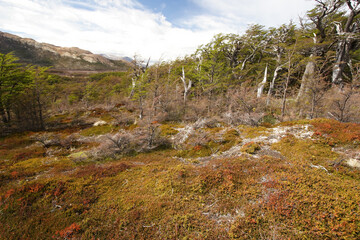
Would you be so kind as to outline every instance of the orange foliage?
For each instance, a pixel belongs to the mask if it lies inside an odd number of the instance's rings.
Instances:
[[[41,184],[36,184],[34,185],[29,187],[29,192],[34,193],[39,192],[44,186]]]
[[[200,145],[198,145],[194,147],[195,152],[196,151],[200,151],[202,148],[202,146]]]
[[[56,231],[56,235],[60,237],[60,238],[64,238],[67,239],[73,236],[73,234],[80,231],[81,229],[80,225],[76,224],[78,223],[74,223],[64,229],[59,231]],[[56,238],[56,237],[57,236],[53,237]]]
[[[14,171],[10,173],[12,178],[17,178],[19,174],[17,171]]]
[[[59,182],[58,185],[53,194],[54,196],[58,196],[62,194],[65,190],[65,186],[64,188],[65,183],[63,182]]]
[[[311,123],[315,127],[315,131],[314,135],[321,136],[322,136],[329,139],[329,138],[333,139],[336,143],[352,143],[355,141],[359,142],[360,140],[360,124],[352,123],[342,123],[335,120],[317,121],[316,120]]]
[[[15,193],[15,189],[11,189],[7,191],[5,195],[5,198],[8,198]]]

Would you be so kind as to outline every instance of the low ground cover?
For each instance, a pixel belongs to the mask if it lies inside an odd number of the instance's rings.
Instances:
[[[66,131],[30,133],[10,136],[0,139],[0,239],[252,239],[357,239],[360,233],[360,193],[359,189],[360,169],[347,164],[348,159],[359,160],[359,124],[347,124],[320,119],[309,121],[291,122],[263,127],[231,126],[224,125],[212,128],[188,124],[160,123],[128,129],[111,125]],[[109,138],[114,140],[117,135],[119,140],[136,139],[140,143],[127,145],[120,151]],[[49,138],[48,145],[42,143],[39,139],[44,135]]]

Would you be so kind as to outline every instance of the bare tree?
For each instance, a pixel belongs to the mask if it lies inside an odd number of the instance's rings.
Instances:
[[[129,148],[131,140],[131,135],[124,132],[121,132],[114,135],[107,135],[107,138],[111,143],[115,153],[121,153],[125,151],[125,150]]]
[[[351,99],[354,95],[355,93],[354,89],[350,87],[351,88],[346,89],[341,92],[340,93],[340,97],[335,99],[332,104],[332,109],[328,114],[332,117],[341,122],[346,122],[350,120],[351,114],[350,108],[351,106]]]
[[[276,29],[272,29],[271,31],[270,44],[271,42],[272,51],[269,53],[275,56],[276,62],[276,66],[274,71],[272,80],[270,83],[269,89],[267,94],[266,105],[269,106],[271,98],[273,94],[275,86],[275,83],[278,77],[279,73],[286,64],[286,61],[284,64],[283,60],[283,56],[286,52],[285,45],[291,38],[294,29],[294,25],[290,23],[291,24],[281,26],[280,28]]]
[[[314,78],[316,65],[315,62],[314,57],[316,50],[312,49],[312,52],[309,58],[309,60],[305,68],[305,71],[302,77],[300,89],[296,99],[297,102],[299,102],[307,92],[309,87],[309,83],[312,82],[313,82]],[[314,44],[318,43],[317,42],[317,37],[315,33],[313,39]]]
[[[342,86],[343,84],[344,70],[347,65],[351,64],[350,53],[351,48],[354,41],[358,39],[359,28],[358,23],[354,19],[359,15],[360,11],[360,0],[346,0],[345,2],[348,8],[348,15],[344,26],[339,22],[334,22],[336,29],[338,37],[338,41],[336,51],[336,58],[334,66],[333,65],[332,83],[338,85]]]
[[[287,73],[285,81],[283,85],[284,85],[283,90],[282,104],[281,111],[281,115],[282,119],[284,118],[285,114],[287,98],[287,95],[288,89],[292,74],[294,73],[297,67],[299,67],[296,54],[297,51],[298,37],[297,37],[294,44],[291,48],[292,49],[288,49],[287,57],[287,61],[288,60],[286,64],[287,66]]]
[[[182,72],[181,81],[183,82],[184,88],[184,103],[186,106],[186,101],[188,93],[192,86],[192,82],[189,78],[189,80],[187,84],[185,74],[184,67],[182,67]]]
[[[317,79],[316,79],[310,84],[308,88],[309,92],[308,93],[310,97],[311,106],[310,109],[309,117],[312,119],[318,117],[318,110],[321,105],[322,99],[323,99],[329,84],[322,78],[321,77]]]
[[[257,98],[261,98],[261,97],[263,93],[264,88],[267,81],[267,74],[268,70],[268,66],[267,64],[265,69],[263,81],[259,83],[257,91]]]
[[[131,77],[132,83],[131,90],[129,98],[133,98],[132,97],[134,94],[135,89],[140,79],[143,78],[143,75],[149,66],[150,61],[150,57],[148,60],[146,65],[144,67],[144,60],[139,59],[139,58],[136,54],[132,62],[133,66],[132,79]]]
[[[147,144],[149,149],[151,149],[154,145],[154,143],[156,139],[157,136],[158,138],[158,132],[159,124],[156,122],[152,122],[152,123],[148,125],[148,129]]]

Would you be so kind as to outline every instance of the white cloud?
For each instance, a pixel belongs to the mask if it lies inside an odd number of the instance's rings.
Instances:
[[[285,10],[290,6],[281,8],[281,4],[289,3],[289,0],[255,0],[251,1],[229,0],[220,1],[214,0],[195,0],[206,11],[200,15],[188,17],[182,21],[181,27],[175,27],[160,13],[155,13],[148,10],[136,0],[12,0],[0,0],[0,30],[16,33],[23,37],[31,37],[38,41],[45,42],[61,46],[69,47],[76,46],[96,53],[119,54],[132,57],[136,52],[145,58],[150,57],[154,60],[162,59],[171,59],[188,54],[193,53],[199,44],[206,44],[215,33],[228,32],[240,33],[244,31],[248,23],[258,21],[262,25],[264,21],[270,24],[286,23],[290,16],[296,16],[293,12]],[[294,6],[303,4],[305,0],[290,0]],[[284,19],[275,21],[271,19],[284,14]],[[256,6],[256,2],[260,2],[262,6]]]
[[[303,16],[306,12],[314,7],[316,1],[310,0],[224,0],[220,1],[216,0],[191,0],[206,11],[211,16],[220,16],[228,19],[234,23],[240,25],[252,23],[257,23],[268,27],[273,26],[278,26],[285,23],[288,23],[290,19],[297,21],[299,16]]]

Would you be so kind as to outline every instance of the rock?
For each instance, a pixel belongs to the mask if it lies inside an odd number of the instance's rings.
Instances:
[[[92,125],[95,126],[100,126],[105,125],[108,123],[102,120],[101,120],[96,122]]]
[[[351,167],[355,167],[353,168],[357,167],[355,168],[360,168],[360,161],[356,159],[352,158],[350,160],[349,158],[346,162],[346,164],[350,166]]]

